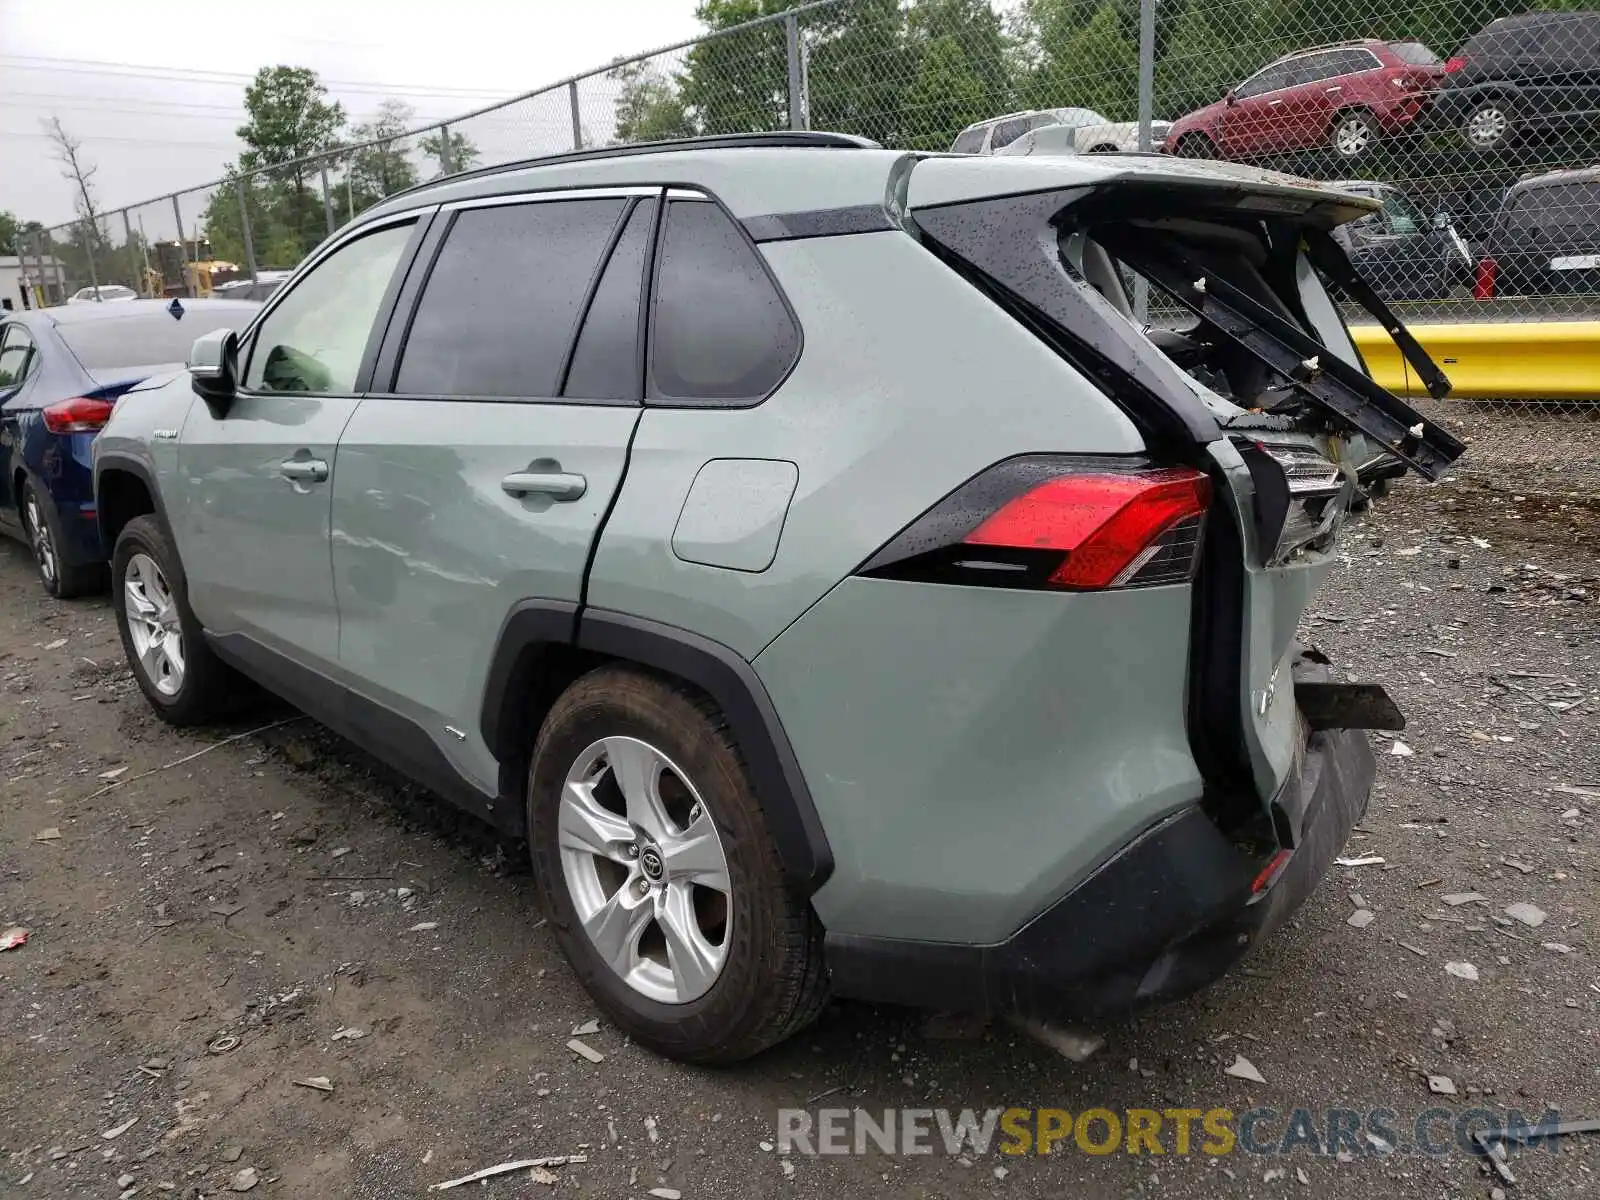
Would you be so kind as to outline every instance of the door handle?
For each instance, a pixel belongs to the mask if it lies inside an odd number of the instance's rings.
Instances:
[[[319,459],[293,459],[283,461],[280,465],[280,472],[284,477],[295,481],[322,482],[327,480],[329,476],[328,463]]]
[[[509,495],[520,498],[530,494],[546,495],[558,501],[574,501],[585,495],[587,484],[585,477],[577,474],[557,472],[515,472],[504,477],[501,482],[502,489]]]
[[[1342,92],[1342,86],[1333,86],[1325,89],[1325,94],[1334,95]]]
[[[1273,100],[1269,102],[1269,106],[1275,107],[1283,105],[1283,100]]]

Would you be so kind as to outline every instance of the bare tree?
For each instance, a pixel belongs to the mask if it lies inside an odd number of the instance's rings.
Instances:
[[[81,141],[68,132],[58,116],[54,115],[43,123],[46,133],[54,145],[56,158],[63,168],[62,177],[72,183],[75,189],[75,206],[84,224],[84,241],[91,283],[98,289],[97,269],[95,263],[95,252],[101,239],[99,214],[94,197],[92,182],[99,166],[87,162],[83,154]]]

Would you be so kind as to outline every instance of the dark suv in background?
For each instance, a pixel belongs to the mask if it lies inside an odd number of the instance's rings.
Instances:
[[[1554,171],[1521,181],[1509,189],[1484,247],[1484,257],[1491,262],[1495,294],[1555,294],[1600,293],[1600,166],[1583,169]]]
[[[1445,125],[1457,127],[1473,149],[1500,149],[1523,131],[1594,124],[1600,117],[1600,12],[1546,12],[1527,13],[1495,20],[1474,36],[1446,62],[1444,82],[1436,101],[1436,115]]]

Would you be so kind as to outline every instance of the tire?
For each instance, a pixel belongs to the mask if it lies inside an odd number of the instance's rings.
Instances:
[[[749,1058],[812,1022],[827,998],[821,930],[805,899],[790,891],[740,753],[719,711],[709,701],[665,678],[613,663],[579,678],[554,704],[536,738],[528,781],[529,842],[537,884],[560,946],[589,994],[624,1033],[661,1054],[686,1062],[721,1064]],[[627,803],[618,779],[655,779],[655,807]],[[688,845],[697,851],[692,862],[682,855]],[[597,940],[590,928],[614,935]],[[698,961],[704,970],[680,969]]]
[[[1178,156],[1198,159],[1214,159],[1218,157],[1216,145],[1209,138],[1201,134],[1192,134],[1183,136],[1177,143],[1176,152]]]
[[[130,668],[151,706],[164,721],[175,726],[190,726],[226,716],[236,709],[247,688],[244,680],[214,655],[188,602],[182,566],[160,521],[150,514],[131,519],[118,536],[112,557],[113,607]],[[136,625],[130,608],[145,614]]]
[[[18,501],[22,524],[42,585],[49,594],[60,599],[73,598],[104,588],[105,571],[102,564],[70,564],[63,561],[60,548],[65,545],[56,508],[48,494],[36,489],[32,480],[24,482]]]
[[[1511,101],[1502,97],[1492,97],[1479,101],[1462,123],[1462,135],[1471,149],[1485,152],[1501,149],[1509,143],[1516,128],[1515,112]]]
[[[1105,144],[1092,147],[1087,153],[1091,154],[1114,153],[1118,151],[1118,147],[1114,145]]]
[[[1374,148],[1379,139],[1379,130],[1371,114],[1364,109],[1349,109],[1337,114],[1330,129],[1329,144],[1335,155],[1342,159],[1351,160],[1361,158]]]

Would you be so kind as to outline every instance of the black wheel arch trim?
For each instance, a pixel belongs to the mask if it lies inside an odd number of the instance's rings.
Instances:
[[[97,456],[94,467],[93,476],[96,501],[96,521],[108,559],[114,547],[115,538],[109,535],[104,507],[100,503],[102,475],[112,470],[128,474],[138,479],[144,486],[151,499],[154,511],[166,529],[171,533],[172,525],[168,519],[161,493],[149,468],[143,461],[133,456],[114,452]]]
[[[723,713],[744,757],[756,795],[774,839],[786,879],[801,895],[812,896],[831,875],[835,861],[799,763],[768,693],[750,663],[729,647],[684,629],[614,611],[554,601],[528,601],[516,606],[502,627],[486,685],[480,730],[489,749],[503,762],[513,755],[514,739],[527,736],[516,695],[531,692],[528,664],[536,660],[541,644],[560,643],[610,659],[631,662],[677,677],[706,692]]]

